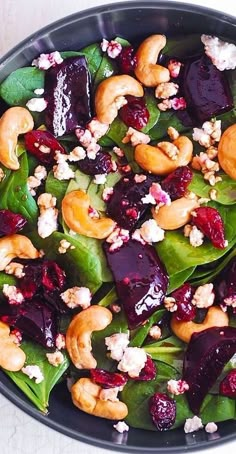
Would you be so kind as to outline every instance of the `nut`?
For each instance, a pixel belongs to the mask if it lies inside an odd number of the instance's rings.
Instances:
[[[18,136],[32,130],[34,126],[34,122],[32,116],[26,108],[20,107],[12,107],[5,111],[5,112],[0,119],[0,162],[6,167],[12,170],[16,170],[19,169],[19,162],[15,152],[16,147],[18,139]]]
[[[91,338],[93,331],[99,331],[104,329],[111,323],[112,317],[112,313],[107,308],[97,305],[93,305],[76,315],[71,322],[66,333],[66,347],[73,364],[79,369],[89,369],[96,368],[97,362],[90,351],[92,351]]]
[[[89,414],[99,417],[105,418],[111,420],[120,420],[125,418],[128,413],[128,409],[125,403],[121,402],[118,400],[113,402],[108,400],[105,401],[100,399],[99,395],[102,389],[99,385],[95,384],[90,378],[81,378],[72,386],[71,391],[72,400],[75,406],[81,410]]]
[[[147,171],[157,175],[166,175],[170,173],[176,169],[180,166],[185,166],[192,160],[193,145],[191,141],[188,137],[184,136],[180,136],[171,143],[179,150],[177,157],[173,160],[163,151],[163,145],[165,142],[161,142],[162,150],[158,145],[154,146],[144,144],[140,144],[135,147],[135,158],[136,162],[140,165],[140,167]]]
[[[26,360],[26,356],[24,352],[14,341],[10,334],[10,329],[8,325],[0,321],[0,366],[5,369],[13,372],[21,370]]]
[[[96,91],[95,96],[95,109],[98,120],[103,123],[107,124],[111,124],[116,117],[118,113],[119,108],[126,103],[124,96],[128,95],[132,95],[138,97],[142,97],[144,93],[142,85],[135,79],[128,75],[121,75],[117,76],[113,76],[102,81],[99,85]]]
[[[236,122],[235,124],[226,129],[223,134],[219,143],[218,150],[218,159],[221,167],[225,172],[228,175],[233,179],[236,179]]]
[[[136,54],[136,59],[137,63],[134,71],[137,78],[139,80],[143,83],[144,86],[151,87],[155,87],[161,83],[168,82],[170,78],[170,74],[168,69],[156,63],[160,52],[166,45],[166,37],[163,35],[152,35],[144,40],[141,45],[140,45]]]
[[[10,263],[12,259],[16,258],[31,259],[35,259],[40,257],[40,252],[35,248],[30,240],[26,236],[17,234],[12,234],[14,235],[6,236],[0,239],[0,271],[5,270],[6,266]]]
[[[229,325],[229,319],[227,313],[223,312],[218,306],[211,306],[208,310],[206,317],[202,323],[195,323],[192,321],[180,321],[176,320],[174,316],[172,317],[171,324],[171,328],[175,335],[186,343],[190,342],[191,337],[193,333],[200,332],[206,329],[213,327],[221,327]]]
[[[170,205],[165,205],[159,208],[157,212],[156,212],[154,207],[152,210],[153,217],[157,223],[162,229],[167,230],[174,230],[179,228],[183,226],[188,223],[191,219],[191,212],[200,205],[199,204],[196,196],[195,199],[191,199],[184,197],[182,197],[172,202]]]
[[[89,215],[90,199],[88,195],[81,190],[77,190],[66,194],[62,201],[62,215],[64,220],[70,229],[80,234],[90,237],[99,239],[103,239],[109,236],[114,229],[116,224],[112,219],[106,217],[98,218],[93,218]]]

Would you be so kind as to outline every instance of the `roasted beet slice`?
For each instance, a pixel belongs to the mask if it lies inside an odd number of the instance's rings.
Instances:
[[[79,169],[83,172],[88,175],[107,174],[113,171],[112,159],[110,154],[103,151],[98,151],[96,155],[95,159],[90,159],[87,157],[77,162]]]
[[[132,127],[138,130],[140,130],[146,126],[148,122],[150,114],[146,106],[144,98],[139,98],[132,96],[127,96],[126,98],[128,102],[119,111],[119,113],[120,117],[123,121],[128,127]]]
[[[56,150],[57,152],[58,150],[61,154],[65,154],[65,150],[59,142],[50,132],[41,130],[34,130],[25,134],[24,138],[25,140],[25,144],[26,150],[33,154],[42,164],[49,165],[55,163],[54,159]]]
[[[233,301],[236,301],[236,257],[234,257],[228,264],[220,274],[219,274],[214,282],[214,289],[216,297],[216,302],[223,305],[227,303],[228,307],[232,305]]]
[[[235,370],[230,371],[225,378],[221,381],[219,389],[220,394],[231,398],[236,398],[236,369],[233,369]]]
[[[145,364],[138,377],[132,377],[132,380],[139,381],[150,381],[156,378],[157,370],[155,362],[154,362],[150,356],[148,356]]]
[[[11,235],[16,233],[23,229],[24,226],[26,225],[27,221],[21,214],[15,213],[9,210],[3,209],[4,210],[0,210],[0,237],[7,235]]]
[[[54,348],[55,346],[56,335],[58,334],[57,317],[56,311],[51,308],[39,297],[35,297],[32,299],[26,301],[19,305],[11,305],[7,303],[0,304],[0,317],[2,321],[20,330],[25,335],[47,348]]]
[[[123,386],[127,383],[128,379],[124,374],[118,373],[109,372],[103,369],[98,368],[96,369],[90,369],[91,377],[93,380],[104,388],[111,388]]]
[[[212,242],[213,246],[219,249],[223,249],[226,247],[224,231],[224,224],[220,214],[215,208],[204,206],[194,209],[194,212],[192,216],[192,220],[193,224],[199,228],[210,240]]]
[[[85,126],[90,120],[92,116],[91,111],[90,88],[90,76],[86,60],[84,56],[66,58],[62,63],[53,67],[46,71],[45,80],[45,92],[44,97],[48,103],[45,112],[45,117],[46,125],[51,132],[57,137],[74,131],[79,126]]]
[[[176,416],[176,402],[172,399],[166,394],[162,393],[156,393],[150,398],[149,405],[149,410],[154,424],[159,431],[167,430],[171,428],[175,422]]]
[[[108,264],[114,277],[117,292],[120,300],[123,305],[128,321],[129,326],[132,330],[147,320],[150,316],[162,303],[167,290],[168,278],[166,271],[159,258],[154,247],[148,244],[144,245],[134,240],[130,240],[118,249],[113,252],[109,250],[110,244],[104,242],[104,248],[106,255]]]
[[[136,176],[132,174],[124,177],[114,186],[114,191],[107,204],[107,212],[108,216],[115,220],[119,226],[125,229],[130,230],[134,227],[139,219],[145,212],[149,206],[147,203],[143,203],[142,200],[148,193],[152,183],[160,181],[155,177],[149,175],[140,183],[135,183]]]
[[[186,394],[190,407],[194,414],[198,414],[202,403],[206,395],[210,390],[221,373],[225,365],[236,352],[236,328],[226,326],[228,327],[214,327],[192,335],[189,345],[185,354],[183,370],[183,379],[189,384],[189,389]]]
[[[59,266],[56,262],[49,260],[41,260],[37,261],[34,261],[24,266],[24,277],[19,281],[19,285],[22,292],[25,298],[32,298],[36,294],[41,291],[51,292],[62,291],[64,288],[66,282],[66,278],[65,273]]]
[[[182,197],[185,193],[193,177],[193,174],[191,169],[187,166],[180,166],[174,171],[169,174],[161,183],[162,189],[168,193],[172,201]]]
[[[182,88],[184,97],[186,100],[189,114],[198,122],[202,123],[210,118],[232,109],[233,107],[233,100],[228,81],[224,73],[216,68],[208,57],[204,55],[205,56],[192,60],[185,64],[184,79]]]
[[[185,283],[178,289],[174,291],[171,295],[171,297],[175,298],[177,307],[177,309],[173,314],[173,315],[177,320],[190,321],[194,319],[196,315],[196,307],[192,304],[192,300],[194,292],[193,288],[189,283]]]

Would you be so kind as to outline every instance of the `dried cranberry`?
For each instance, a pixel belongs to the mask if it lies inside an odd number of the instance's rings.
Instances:
[[[188,166],[181,166],[171,173],[162,181],[161,185],[164,191],[166,191],[169,195],[172,201],[182,197],[185,193],[187,188],[191,181],[193,176],[193,174],[191,170]]]
[[[87,157],[77,162],[79,169],[83,172],[88,175],[107,174],[113,171],[112,161],[111,156],[110,154],[102,151],[99,151],[96,155],[95,159],[90,159]]]
[[[31,298],[39,292],[44,291],[48,294],[50,292],[54,293],[60,291],[64,288],[66,279],[64,271],[54,262],[47,260],[42,261],[35,261],[24,266],[24,277],[19,281],[19,285],[22,293],[25,298]]]
[[[149,410],[152,417],[152,420],[157,429],[161,431],[167,430],[171,428],[175,422],[176,414],[176,402],[163,393],[155,393],[150,399],[149,406]]]
[[[134,54],[134,48],[131,46],[125,46],[127,47],[123,47],[118,57],[117,58],[118,65],[121,73],[128,74],[133,74],[136,64],[136,58]]]
[[[177,320],[182,321],[190,321],[194,319],[196,315],[196,307],[192,304],[192,300],[194,291],[192,287],[189,283],[185,283],[178,289],[174,291],[171,295],[176,301],[177,309],[173,314],[173,315]]]
[[[92,369],[90,370],[91,376],[93,380],[104,388],[110,388],[123,386],[127,383],[128,379],[126,376],[120,373],[114,373],[106,371],[103,369],[96,368],[98,369]]]
[[[122,107],[119,111],[119,114],[122,120],[128,127],[132,127],[138,130],[140,130],[145,127],[148,122],[149,118],[150,115],[143,98],[139,98],[132,96],[127,96],[126,98],[128,102],[127,104]]]
[[[57,140],[51,133],[47,131],[38,130],[34,130],[25,134],[25,144],[26,150],[35,156],[40,162],[44,164],[49,165],[54,163],[55,152],[58,151],[63,154],[65,154],[65,150]]]
[[[197,226],[204,234],[206,236],[210,239],[214,247],[221,249],[225,248],[224,224],[219,212],[215,208],[209,207],[200,207],[195,209],[194,210],[194,215],[192,216],[192,220],[193,224]]]
[[[47,260],[43,262],[42,267],[42,284],[45,290],[50,291],[58,291],[63,289],[65,284],[66,277],[64,271],[58,266],[56,262]]]
[[[235,370],[230,371],[225,378],[221,381],[219,389],[220,394],[231,398],[236,398],[236,369],[233,369]]]
[[[3,209],[4,210],[0,210],[0,236],[10,235],[14,234],[23,229],[24,226],[26,225],[27,221],[22,215],[17,213],[13,213],[12,211]]]
[[[148,356],[145,364],[138,377],[131,378],[134,380],[137,381],[148,381],[152,380],[156,378],[157,370],[155,363],[150,356]]]

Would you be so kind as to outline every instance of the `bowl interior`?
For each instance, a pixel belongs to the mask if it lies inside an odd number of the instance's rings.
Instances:
[[[153,33],[162,33],[168,36],[184,34],[197,33],[220,35],[231,40],[235,40],[236,19],[205,8],[180,3],[135,1],[97,7],[68,17],[51,25],[36,33],[17,46],[0,61],[0,81],[4,79],[8,74],[19,67],[27,65],[40,53],[55,50],[78,50],[84,46],[100,40],[104,37],[109,38],[120,36],[127,38],[134,42]],[[204,431],[200,431],[195,434],[184,434],[183,429],[160,433],[131,429],[128,433],[120,434],[112,429],[112,423],[108,421],[99,419],[80,412],[72,405],[69,393],[64,382],[57,386],[52,393],[48,416],[44,416],[38,412],[8,378],[0,371],[0,391],[14,403],[35,418],[55,429],[71,437],[106,448],[128,452],[173,452],[206,448],[214,444],[232,439],[236,432],[236,421],[231,421],[220,424],[218,434],[208,434]]]

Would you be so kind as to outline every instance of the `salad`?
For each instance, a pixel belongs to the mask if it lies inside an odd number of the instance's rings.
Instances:
[[[74,405],[84,412],[110,420],[113,427],[121,433],[132,427],[155,431],[161,431],[183,427],[186,434],[203,428],[210,433],[216,432],[218,422],[235,418],[236,377],[236,248],[236,104],[236,46],[217,37],[197,34],[170,38],[158,34],[150,36],[140,43],[131,43],[122,38],[106,39],[78,51],[53,52],[39,55],[29,67],[20,68],[10,74],[0,85],[1,108],[0,131],[0,367],[42,413],[47,413],[50,393],[56,384],[64,380]]]

